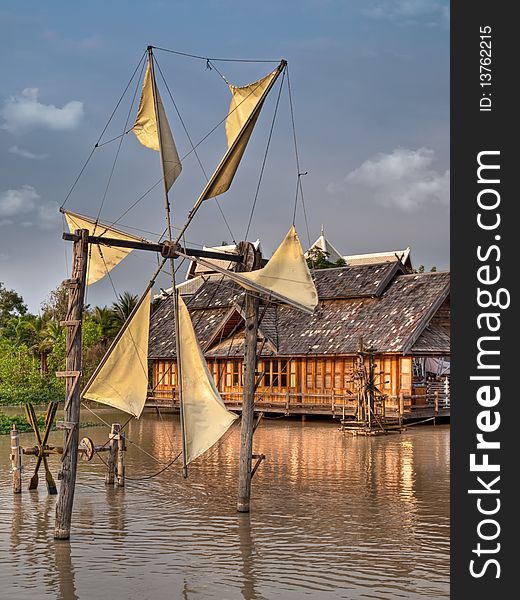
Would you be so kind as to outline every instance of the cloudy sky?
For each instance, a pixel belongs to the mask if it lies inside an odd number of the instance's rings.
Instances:
[[[65,228],[58,207],[96,216],[112,223],[134,204],[119,224],[153,240],[164,230],[164,211],[160,185],[140,199],[158,180],[161,171],[156,153],[141,146],[132,134],[121,135],[135,119],[137,78],[130,79],[148,45],[211,58],[287,59],[300,165],[306,213],[298,202],[296,224],[304,246],[316,239],[323,223],[328,239],[345,254],[412,248],[413,264],[449,270],[449,3],[444,0],[269,0],[241,2],[222,0],[137,2],[133,0],[76,2],[3,0],[0,8],[2,85],[0,95],[0,281],[22,294],[31,311],[38,311],[41,301],[69,274],[71,245],[60,238]],[[217,70],[208,68],[205,61],[156,50],[155,54],[164,80],[158,74],[158,84],[181,157],[225,116],[230,95]],[[291,225],[297,177],[287,81],[284,83],[248,238],[262,240],[264,255],[269,256]],[[266,103],[231,190],[219,198],[228,226],[213,199],[204,203],[186,237],[194,246],[243,239],[255,197],[278,94],[277,86]],[[137,294],[144,288],[157,259],[145,252],[135,252],[113,271],[112,280],[99,281],[89,289],[89,303],[110,304],[125,289]],[[205,184],[205,175],[192,152],[183,163],[183,171],[171,191],[174,226],[180,225]],[[214,62],[220,72],[231,82],[243,86],[273,69],[270,63]],[[222,124],[197,148],[203,168],[209,175],[225,150],[225,134]],[[100,136],[102,140],[68,199],[67,194]],[[109,119],[130,80],[113,119]],[[158,284],[168,287],[166,275]]]

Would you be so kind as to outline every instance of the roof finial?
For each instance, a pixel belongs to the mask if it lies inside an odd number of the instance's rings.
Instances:
[[[321,230],[320,235],[323,236],[324,236],[324,226],[325,225],[321,224]]]

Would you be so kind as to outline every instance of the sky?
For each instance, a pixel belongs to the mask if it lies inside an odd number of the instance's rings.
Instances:
[[[21,294],[30,310],[37,313],[50,292],[69,276],[71,247],[61,236],[66,229],[59,207],[112,222],[120,218],[119,226],[156,242],[165,227],[164,197],[160,185],[144,195],[161,178],[158,154],[140,145],[131,132],[124,135],[135,119],[140,86],[138,65],[148,45],[203,57],[288,61],[290,78],[276,85],[266,102],[231,189],[218,198],[222,214],[215,200],[206,200],[186,233],[187,246],[209,246],[244,239],[254,203],[248,239],[261,239],[264,256],[270,256],[293,222],[298,172],[294,142],[295,137],[304,199],[298,195],[295,223],[305,250],[318,237],[322,224],[329,241],[345,255],[410,248],[413,265],[449,270],[449,2],[442,0],[269,0],[241,2],[223,0],[74,2],[3,0],[0,6],[0,68],[0,282]],[[156,49],[158,85],[179,153],[183,157],[225,117],[231,96],[222,76],[235,85],[246,85],[271,71],[277,63],[212,61],[213,69],[205,61]],[[170,192],[173,226],[180,227],[226,148],[225,130],[220,124],[197,149],[200,165],[193,152],[183,160],[183,171]],[[153,253],[134,251],[108,277],[89,287],[87,303],[108,306],[125,290],[138,295],[145,287],[158,261]],[[154,289],[172,285],[165,273]],[[80,172],[97,141],[101,140],[84,170]],[[187,265],[179,265],[179,276],[182,280]]]

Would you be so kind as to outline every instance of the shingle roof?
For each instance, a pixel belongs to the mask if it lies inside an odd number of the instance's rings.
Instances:
[[[259,329],[281,356],[316,354],[353,354],[357,352],[358,339],[362,335],[365,346],[371,346],[378,352],[409,352],[413,346],[414,351],[446,353],[446,345],[449,353],[449,318],[437,323],[433,317],[448,295],[450,276],[445,272],[403,275],[395,263],[380,264],[313,271],[320,300],[314,315],[309,316],[287,305],[270,305],[265,312],[260,307],[260,315],[264,315]],[[227,340],[214,335],[233,305],[241,312],[245,291],[229,281],[222,284],[209,280],[190,298],[188,305],[200,343],[207,356],[225,356],[243,353],[243,337],[240,333],[242,327]],[[172,358],[175,353],[171,302],[164,301],[152,316],[149,357],[154,358]],[[210,348],[203,347],[211,337],[212,343]],[[265,345],[264,354],[273,350]]]

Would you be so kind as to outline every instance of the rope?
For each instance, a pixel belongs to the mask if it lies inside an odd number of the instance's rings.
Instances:
[[[160,470],[157,472],[151,475],[138,478],[134,478],[126,476],[125,479],[127,479],[131,481],[139,481],[148,480],[153,478],[156,477],[161,474],[173,465],[178,459],[182,454],[180,451],[174,459]]]
[[[139,82],[145,65],[144,61],[141,68],[141,72],[137,81],[136,85],[130,106],[128,111],[123,130],[123,134],[119,137],[119,143],[115,155],[113,163],[108,179],[102,199],[96,218],[95,225],[97,225],[103,207],[107,196],[110,185],[115,169],[122,145],[124,135],[125,135],[130,117],[138,91],[139,87]]]
[[[219,58],[211,58],[193,54],[187,53],[182,52],[155,46],[150,46],[154,49],[182,56],[199,59],[207,62],[211,62],[215,61],[220,62],[231,62],[254,63],[278,63],[278,60],[265,60],[243,59]]]
[[[293,214],[293,226],[295,222],[298,193],[299,189],[301,192],[302,205],[307,232],[309,248],[311,244],[310,235],[305,205],[301,183],[301,175],[306,175],[307,173],[301,173],[297,141],[292,98],[288,65],[286,66],[287,72],[287,80],[289,101],[294,144],[297,174],[297,182],[295,202]]]
[[[209,179],[199,156],[196,151],[196,147],[193,142],[175,101],[157,60],[154,59],[162,79],[164,83],[179,119],[190,144],[205,178],[207,183]],[[222,217],[234,243],[236,244],[235,236],[234,236],[229,224],[221,207],[219,200],[216,198],[216,202]]]
[[[272,136],[273,131],[278,109],[285,73],[285,69],[282,74],[282,77],[278,92],[276,103],[267,143],[260,172],[259,179],[247,227],[244,239],[247,240],[256,204],[263,175]]]
[[[114,109],[100,135],[96,143],[92,149],[88,157],[71,187],[60,207],[61,210],[65,205],[76,186],[91,158],[94,152],[99,146],[101,140],[125,95],[142,63],[147,52],[144,52],[140,59],[125,88]]]

